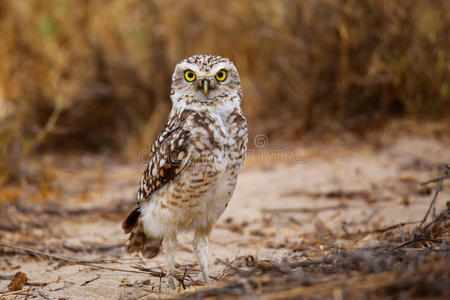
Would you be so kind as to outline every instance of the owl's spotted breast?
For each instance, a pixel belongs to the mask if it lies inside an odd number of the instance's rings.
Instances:
[[[179,174],[175,173],[171,181],[155,193],[142,207],[141,211],[144,217],[144,224],[149,220],[148,228],[152,236],[162,236],[174,232],[195,229],[209,226],[210,222],[215,222],[223,212],[230,199],[235,187],[237,176],[244,158],[246,147],[246,122],[240,111],[234,110],[225,118],[215,116],[207,112],[199,112],[187,110],[173,114],[173,119],[169,124],[176,124],[184,132],[189,132],[189,138],[183,149],[177,148],[183,153],[184,161],[179,162]],[[151,226],[155,220],[167,226]],[[150,167],[147,172],[152,172]],[[147,214],[150,218],[145,218]]]

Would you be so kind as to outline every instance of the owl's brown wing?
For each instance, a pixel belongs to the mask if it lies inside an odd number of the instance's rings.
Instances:
[[[169,182],[175,179],[178,174],[182,171],[185,166],[187,159],[185,159],[188,155],[188,148],[190,141],[190,133],[180,127],[170,128],[168,125],[161,133],[155,141],[152,148],[152,153],[149,161],[141,179],[137,195],[137,207],[131,212],[122,225],[125,233],[129,233],[134,227],[140,215],[139,209],[142,204],[150,200],[150,195],[162,187]]]

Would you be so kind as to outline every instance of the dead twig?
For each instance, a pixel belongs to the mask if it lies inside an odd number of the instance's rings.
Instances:
[[[159,295],[161,292],[162,278],[162,270],[160,271],[159,282]]]
[[[89,245],[86,247],[79,247],[66,244],[63,244],[62,247],[73,252],[83,252],[108,251],[113,249],[125,247],[123,243],[111,243],[113,244],[95,245]]]
[[[187,271],[188,269],[186,268],[184,272],[183,276],[179,282],[181,283],[183,289],[185,290],[186,288],[184,282],[184,281],[186,277]]]
[[[39,131],[37,136],[34,138],[32,142],[25,150],[27,156],[43,142],[46,136],[48,136],[53,130],[60,115],[63,110],[63,104],[64,102],[62,97],[57,97],[56,101],[55,102],[53,110],[43,129]]]
[[[429,184],[427,183],[437,182],[437,183],[432,200],[419,226],[419,228],[421,228],[428,218],[430,211],[434,210],[436,200],[439,193],[442,187],[442,184],[445,179],[449,179],[450,177],[450,165],[446,164],[442,164],[443,170],[444,168],[443,175],[437,178],[426,181],[420,184],[422,185]],[[434,214],[433,217],[434,219]]]
[[[50,283],[42,282],[27,282],[26,285],[29,286],[36,286],[43,287],[49,284]]]
[[[6,244],[4,243],[0,243],[0,247],[4,247],[27,252],[36,255],[41,255],[55,259],[59,260],[76,264],[85,263],[84,261],[80,261],[73,259],[63,257],[44,252],[43,251],[35,250],[18,246]]]
[[[85,286],[90,283],[101,278],[102,277],[98,276],[94,278],[86,281],[79,286]]]
[[[43,298],[47,300],[54,300],[52,298],[45,294],[40,291],[38,291],[38,294]]]
[[[11,245],[2,243],[0,243],[0,247],[12,248],[13,249],[20,250],[36,255],[40,255],[58,260],[69,263],[87,266],[94,268],[115,271],[131,273],[148,274],[150,273],[143,271],[128,270],[116,268],[108,267],[97,265],[94,264],[89,261],[85,261],[73,259],[68,258],[55,255],[37,250],[30,249],[18,246]]]
[[[427,241],[437,243],[441,243],[444,241],[442,240],[435,239],[423,238],[417,238],[406,242],[398,246],[391,249],[389,250],[392,251],[397,250],[411,244],[423,241]]]
[[[426,185],[430,183],[438,182],[447,178],[448,178],[448,175],[444,175],[446,176],[443,176],[436,178],[425,181],[420,183],[420,185]]]
[[[131,267],[135,268],[139,270],[144,271],[151,275],[155,277],[159,277],[162,273],[164,278],[165,276],[166,278],[166,273],[163,271],[162,270],[158,271],[153,270],[150,268],[145,267],[140,265],[132,265]]]
[[[392,230],[397,228],[407,226],[405,225],[410,225],[419,223],[421,221],[412,221],[410,222],[403,222],[387,227],[379,229],[371,230],[373,231],[364,232],[364,234],[375,233],[381,233]]]
[[[247,277],[253,274],[253,271],[249,270],[243,270],[240,268],[236,267],[232,265],[227,262],[220,259],[217,259],[216,261],[221,264],[222,264],[229,267],[228,268],[232,270],[237,274],[242,277]]]
[[[27,294],[25,296],[24,300],[27,300],[31,290],[32,290],[32,287],[31,287],[27,290]]]
[[[344,204],[338,204],[340,205],[322,207],[316,208],[310,208],[306,207],[298,208],[282,208],[264,209],[260,210],[264,213],[278,214],[279,213],[314,213],[331,210],[342,209],[348,208],[348,205]]]
[[[435,203],[439,192],[440,192],[442,185],[442,183],[443,179],[440,179],[437,184],[432,200],[419,226],[420,229],[422,226],[426,221],[428,217],[431,210],[434,209]]]
[[[223,269],[221,274],[218,279],[218,281],[220,281],[225,277],[226,273],[226,272],[230,267],[238,258],[236,258],[234,259],[226,265],[224,269]]]
[[[7,296],[11,295],[20,294],[28,291],[26,289],[22,289],[22,290],[15,291],[3,293],[0,293],[0,296]]]
[[[450,165],[448,164],[442,164],[443,171],[443,175],[437,178],[431,179],[424,182],[420,183],[420,185],[425,185],[431,183],[437,182],[450,178]]]
[[[131,205],[124,201],[120,201],[113,205],[112,204],[112,208],[107,210],[103,207],[84,208],[68,209],[62,207],[56,203],[49,203],[44,206],[24,206],[21,202],[14,203],[17,210],[25,214],[29,213],[34,214],[45,214],[57,216],[73,216],[77,217],[82,216],[97,215],[122,214],[128,210]]]

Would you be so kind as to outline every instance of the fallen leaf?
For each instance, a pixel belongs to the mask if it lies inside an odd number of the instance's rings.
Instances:
[[[8,286],[8,290],[11,292],[21,290],[27,282],[28,279],[25,273],[18,271],[20,272],[15,273],[14,278],[13,278]]]

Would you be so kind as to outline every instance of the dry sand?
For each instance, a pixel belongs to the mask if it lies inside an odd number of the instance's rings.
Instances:
[[[212,233],[209,259],[212,276],[219,278],[226,266],[216,261],[232,261],[235,257],[249,254],[261,259],[278,260],[292,253],[291,247],[284,246],[293,244],[316,253],[331,245],[341,245],[350,249],[377,246],[379,237],[370,235],[354,240],[338,238],[327,241],[328,245],[322,245],[322,236],[329,233],[338,236],[343,232],[358,232],[421,219],[429,204],[431,192],[418,184],[436,175],[435,170],[440,163],[450,162],[450,148],[438,141],[421,138],[403,138],[378,150],[360,146],[336,146],[331,150],[309,149],[301,147],[277,154],[280,159],[276,163],[263,160],[271,153],[266,149],[254,150],[245,170],[241,173],[232,201]],[[128,165],[108,161],[100,157],[83,157],[59,167],[48,193],[47,201],[38,203],[27,201],[27,195],[39,192],[32,190],[24,195],[19,207],[13,204],[3,206],[0,211],[2,224],[19,225],[19,230],[0,230],[0,242],[43,251],[77,260],[104,260],[95,264],[104,267],[139,271],[138,265],[158,272],[166,266],[162,255],[150,260],[124,255],[122,246],[126,239],[120,227],[122,219],[133,205],[137,184],[143,168],[142,164]],[[7,292],[10,276],[20,270],[27,275],[30,282],[45,283],[45,286],[32,286],[27,298],[72,299],[117,299],[156,298],[172,294],[166,288],[165,279],[145,274],[99,269],[89,266],[65,263],[39,255],[35,256],[14,249],[0,248],[0,275],[0,292]],[[188,290],[199,289],[201,278],[192,249],[190,233],[179,236],[179,248],[176,258],[180,275],[187,269],[189,279],[185,281]],[[448,183],[439,196],[437,212],[445,207],[445,200],[450,199]],[[24,294],[17,296],[4,296],[8,299],[24,299]],[[294,162],[290,158],[300,153],[302,159]],[[47,163],[59,165],[58,159],[49,159]],[[98,249],[102,245],[110,249]],[[112,258],[112,263],[103,261]]]

